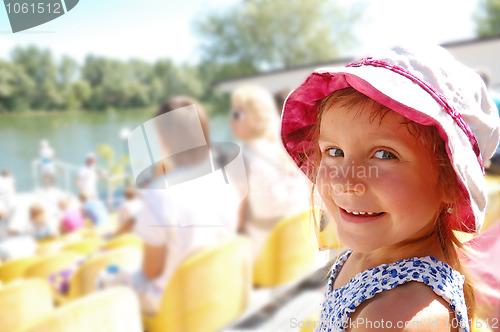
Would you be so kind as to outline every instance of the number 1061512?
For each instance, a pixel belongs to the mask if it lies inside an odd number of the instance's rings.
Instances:
[[[34,14],[38,13],[39,14],[47,13],[45,14],[62,14],[62,8],[60,3],[46,3],[40,2],[36,4],[34,3],[28,4],[30,3],[16,3],[12,4],[7,2],[6,6],[8,14],[14,13],[19,14],[21,13],[26,14],[30,13]]]

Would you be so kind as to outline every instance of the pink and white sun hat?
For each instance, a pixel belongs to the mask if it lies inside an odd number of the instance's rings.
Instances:
[[[300,86],[290,93],[284,104],[282,116],[282,141],[288,153],[305,174],[312,178],[316,148],[313,132],[317,121],[319,101],[339,89],[351,87],[392,110],[419,124],[435,126],[446,143],[447,152],[466,201],[458,207],[457,215],[459,220],[452,228],[473,233],[479,232],[483,224],[487,200],[484,173],[484,161],[489,160],[497,147],[500,139],[500,122],[496,106],[488,95],[487,89],[479,75],[459,62],[443,48],[438,46],[425,47],[398,47],[380,55],[366,58],[343,67],[322,68],[315,71]]]

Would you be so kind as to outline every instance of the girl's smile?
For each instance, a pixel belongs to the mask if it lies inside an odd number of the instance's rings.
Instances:
[[[339,207],[340,216],[346,221],[349,222],[361,223],[370,222],[376,221],[385,215],[385,212],[380,212],[378,213],[372,212],[350,211]]]

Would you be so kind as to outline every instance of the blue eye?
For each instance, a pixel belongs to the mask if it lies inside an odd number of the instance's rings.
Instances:
[[[397,157],[394,153],[384,150],[378,150],[374,155],[375,158],[382,159],[386,159],[384,160],[391,159],[397,159]]]
[[[326,152],[329,156],[334,157],[342,157],[344,156],[344,152],[340,149],[336,148],[330,148],[326,150]]]

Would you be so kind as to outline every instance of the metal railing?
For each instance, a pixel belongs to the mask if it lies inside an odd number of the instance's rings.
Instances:
[[[53,161],[55,170],[55,181],[54,186],[66,192],[74,194],[78,194],[78,191],[76,187],[76,179],[81,167],[58,160]],[[116,197],[115,194],[120,188],[122,189],[131,182],[131,175],[127,173],[122,173],[109,176],[99,176],[98,181],[103,181],[104,192],[100,191],[99,196],[106,201],[109,208],[115,207],[122,199]],[[42,160],[40,159],[34,159],[31,163],[32,174],[34,189],[38,190],[44,187],[41,170]],[[98,187],[102,187],[99,184]]]

